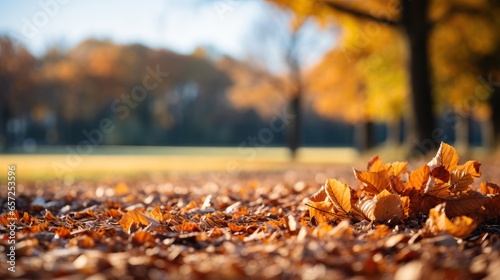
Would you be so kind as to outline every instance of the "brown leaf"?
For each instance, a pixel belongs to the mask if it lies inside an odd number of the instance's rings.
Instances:
[[[462,216],[456,217],[452,220],[449,220],[445,213],[445,208],[447,207],[444,203],[438,205],[430,210],[429,217],[426,221],[424,227],[424,231],[431,234],[436,235],[441,233],[446,232],[458,238],[466,238],[477,226],[476,222],[472,219],[466,216]]]
[[[425,186],[428,181],[430,174],[430,170],[429,166],[426,164],[410,173],[409,178],[408,185],[407,185],[409,189],[414,189],[418,191],[424,188]]]
[[[470,189],[466,192],[462,193],[446,198],[446,215],[449,217],[454,217],[469,214],[482,207],[486,201],[486,197],[473,189]]]
[[[450,185],[448,182],[444,182],[438,179],[429,178],[429,180],[424,190],[424,194],[440,198],[446,198],[450,196]]]
[[[500,217],[500,194],[490,195],[492,194],[488,195],[487,194],[487,199],[485,201],[483,206],[484,208],[484,215],[487,220],[498,220]]]
[[[450,173],[443,164],[438,166],[432,169],[430,175],[435,178],[443,182],[448,182],[450,178]]]
[[[469,187],[474,181],[473,177],[470,174],[463,170],[453,170],[450,175],[450,187],[452,192],[461,192],[467,190]]]
[[[436,155],[428,164],[431,170],[441,165],[445,167],[448,171],[451,171],[456,169],[458,165],[459,159],[458,155],[456,151],[452,146],[447,144],[443,142],[441,142],[439,149]]]
[[[351,207],[351,190],[349,186],[335,179],[327,179],[327,180],[324,186],[327,196],[333,204],[333,211],[347,216],[350,211]]]
[[[401,201],[401,207],[403,211],[403,219],[405,219],[409,217],[411,210],[410,205],[410,197],[406,196],[402,196],[404,197],[400,197]]]
[[[457,166],[456,170],[464,170],[474,178],[477,178],[481,176],[481,172],[480,169],[481,163],[474,160],[469,160],[471,161],[467,161],[465,164]]]
[[[356,178],[363,183],[362,190],[370,194],[375,195],[379,193],[385,189],[389,186],[389,181],[387,178],[387,170],[382,170],[375,172],[364,171],[360,171],[353,169]]]

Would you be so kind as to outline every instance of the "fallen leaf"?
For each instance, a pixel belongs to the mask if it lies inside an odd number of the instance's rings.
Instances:
[[[392,194],[386,190],[384,190],[376,196],[377,200],[374,209],[373,214],[375,221],[382,222],[386,222],[395,218],[400,220],[403,216],[403,211],[401,206],[402,204],[400,197],[396,194]]]
[[[469,189],[469,190],[463,193],[458,194],[454,196],[451,196],[445,199],[446,203],[446,215],[449,217],[454,217],[469,214],[477,210],[483,206],[486,201],[487,197],[478,192],[473,189]]]
[[[495,195],[500,194],[500,186],[499,186],[496,184],[489,182],[484,182],[484,181],[480,183],[480,192],[485,195],[491,194],[489,195]]]
[[[351,205],[351,190],[349,186],[335,179],[327,179],[327,180],[324,186],[327,196],[333,204],[333,211],[342,215],[347,216],[350,211]]]
[[[441,165],[443,166],[449,171],[455,170],[458,165],[459,159],[458,155],[456,151],[452,146],[447,144],[443,142],[442,141],[436,155],[428,164],[431,170]]]
[[[375,195],[379,193],[388,187],[389,183],[387,179],[387,170],[381,170],[376,172],[364,171],[360,171],[353,169],[356,178],[363,183],[361,189],[366,192],[370,194]]]
[[[481,163],[474,160],[469,160],[471,161],[467,161],[465,164],[457,166],[456,170],[462,170],[466,172],[472,176],[473,178],[477,178],[481,176],[481,172],[480,169]]]
[[[461,192],[467,190],[469,187],[474,181],[472,175],[468,173],[464,170],[453,170],[450,174],[450,187],[452,192]]]
[[[311,218],[314,217],[320,223],[325,223],[333,218],[335,218],[335,216],[332,212],[333,205],[332,202],[328,201],[321,201],[317,202],[313,201],[309,201],[307,205],[309,209],[309,214]]]
[[[428,181],[430,174],[430,170],[429,166],[426,164],[410,173],[409,177],[408,186],[409,189],[414,189],[418,191],[424,188],[426,184]]]
[[[445,232],[450,234],[458,238],[467,238],[470,234],[477,226],[476,222],[473,219],[466,216],[460,216],[456,217],[452,220],[448,219],[445,213],[446,204],[444,203],[438,205],[430,210],[429,217],[426,221],[424,227],[424,231],[429,234],[436,235]]]

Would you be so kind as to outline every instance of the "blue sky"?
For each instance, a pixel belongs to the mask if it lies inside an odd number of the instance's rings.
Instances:
[[[0,1],[0,34],[14,37],[28,47],[36,55],[42,54],[47,48],[56,44],[66,47],[71,47],[83,40],[90,37],[112,40],[121,43],[139,42],[152,47],[164,47],[183,53],[189,53],[198,45],[209,45],[224,53],[236,56],[243,56],[242,42],[251,24],[256,20],[264,4],[260,1],[230,1],[226,0],[214,1],[190,0],[192,1],[178,0],[123,1],[113,0],[100,1],[94,0],[81,1],[75,0],[38,0],[12,1]]]

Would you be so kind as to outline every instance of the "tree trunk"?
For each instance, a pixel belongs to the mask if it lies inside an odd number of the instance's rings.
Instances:
[[[395,147],[400,145],[401,122],[402,121],[394,121],[396,122],[388,123],[386,124],[387,130],[386,145],[391,147]]]
[[[459,153],[460,154],[465,154],[468,152],[469,142],[469,125],[468,118],[467,116],[457,115],[459,119],[455,126],[455,148]]]
[[[363,152],[364,152],[374,147],[374,130],[373,123],[372,123],[368,121],[359,121],[355,126],[355,133],[354,138],[356,147],[358,151]]]
[[[412,99],[412,103],[415,127],[414,128],[416,138],[412,149],[425,154],[439,145],[440,139],[434,139],[433,134],[436,127],[436,120],[433,111],[434,102],[433,98],[430,78],[428,46],[429,28],[429,23],[427,17],[429,0],[402,0],[402,24],[408,38],[410,58],[410,71]]]
[[[300,145],[301,135],[301,95],[300,91],[294,95],[290,101],[291,113],[296,116],[291,120],[288,130],[288,143],[291,154],[292,159],[296,158],[297,149],[298,149]]]

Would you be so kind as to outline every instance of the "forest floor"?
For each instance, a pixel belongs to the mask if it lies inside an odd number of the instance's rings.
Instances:
[[[15,197],[15,211],[8,211],[8,198],[3,194],[7,186],[2,184],[0,227],[0,278],[80,279],[129,279],[144,277],[154,279],[344,279],[348,278],[395,279],[496,279],[500,271],[500,225],[490,223],[481,224],[466,238],[457,238],[445,233],[427,237],[421,234],[426,215],[392,224],[380,224],[364,221],[321,224],[311,217],[307,206],[308,198],[318,190],[327,178],[337,178],[357,189],[359,183],[354,177],[351,165],[342,164],[316,165],[280,166],[266,170],[216,171],[179,172],[166,174],[159,172],[146,175],[123,177],[117,174],[103,178],[63,180],[48,179],[23,181],[19,176]],[[500,182],[498,167],[491,160],[482,165],[483,176],[496,183]],[[13,230],[15,235],[14,249],[8,239]]]

